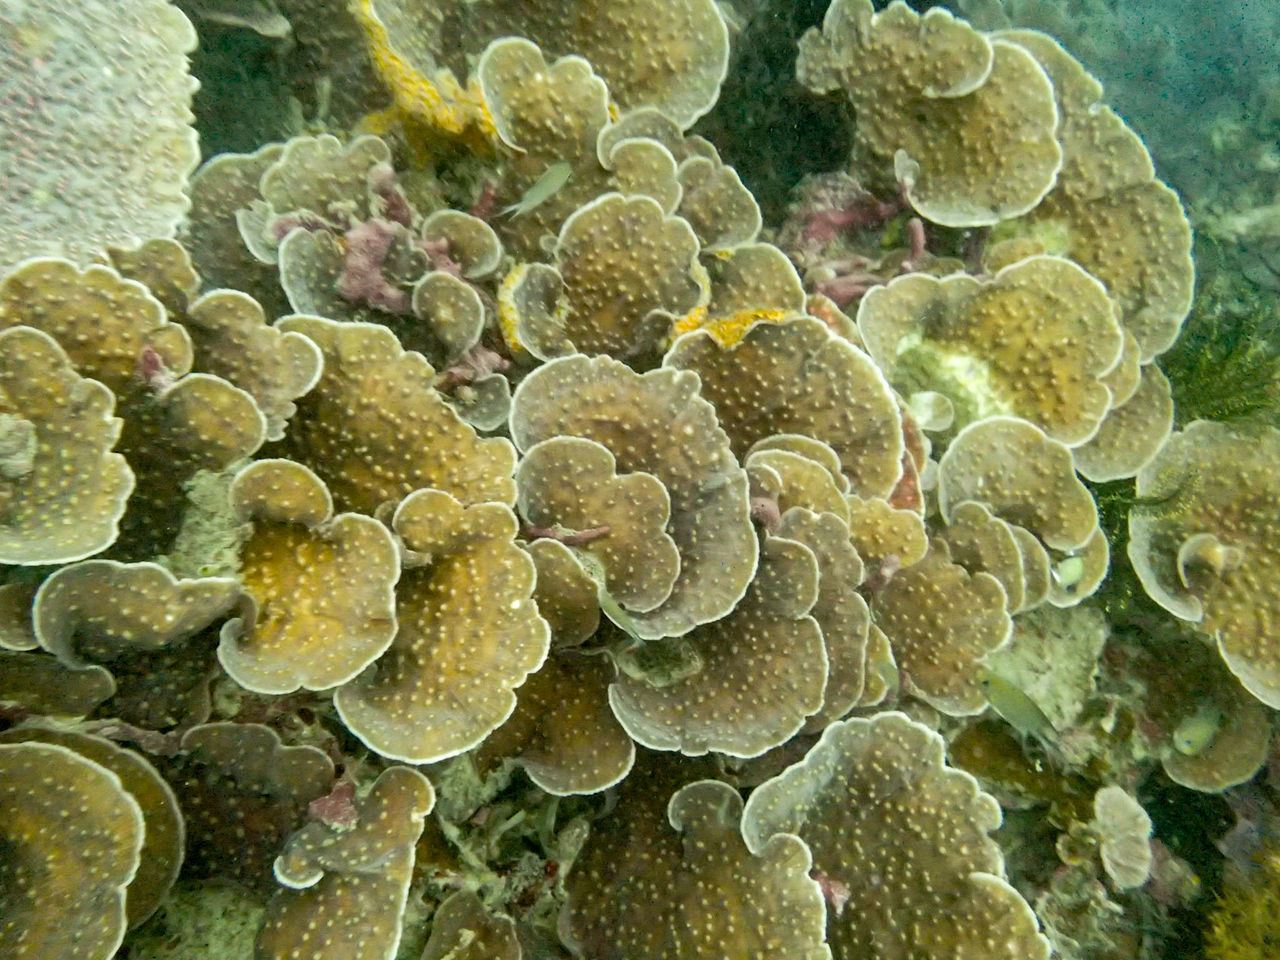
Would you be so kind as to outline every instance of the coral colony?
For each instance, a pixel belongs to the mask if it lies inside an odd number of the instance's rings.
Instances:
[[[1280,845],[1269,731],[1280,694],[1280,431],[1271,420],[1187,419],[1178,409],[1197,390],[1175,345],[1193,304],[1192,232],[1181,202],[1086,67],[1045,32],[979,28],[945,10],[838,0],[791,48],[791,82],[842,111],[851,148],[844,166],[793,178],[786,215],[773,223],[696,122],[715,107],[743,29],[764,3],[702,0],[226,0],[37,0],[0,6],[0,958],[7,960],[590,958],[594,960],[1014,960],[1277,956]],[[189,64],[198,35],[205,43],[256,43],[293,67],[281,99],[310,90],[245,152],[199,148]],[[1217,803],[1221,829],[1160,813],[1157,803]],[[1265,347],[1249,347],[1248,368],[1271,390]]]

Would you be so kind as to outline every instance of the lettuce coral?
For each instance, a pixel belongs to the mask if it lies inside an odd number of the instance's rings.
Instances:
[[[1066,941],[1070,903],[1130,934],[1169,897],[1138,799],[1166,780],[1203,793],[1232,791],[1268,761],[1278,695],[1275,429],[1173,417],[1198,331],[1160,367],[1183,322],[1193,278],[1187,215],[1083,66],[1043,34],[981,30],[940,8],[834,0],[821,27],[774,42],[795,98],[832,92],[854,146],[846,165],[799,184],[787,223],[765,213],[740,175],[692,124],[714,106],[731,61],[742,76],[776,0],[280,0],[266,4],[202,4],[201,43],[262,44],[242,69],[299,98],[275,142],[212,157],[192,176],[190,25],[168,2],[0,4],[0,608],[0,954],[54,959],[197,948],[188,916],[236,902],[261,958],[507,957],[1041,960]],[[778,129],[817,156],[817,131]]]

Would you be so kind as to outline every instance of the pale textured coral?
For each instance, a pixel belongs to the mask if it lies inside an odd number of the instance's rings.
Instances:
[[[666,148],[678,165],[676,172],[678,191],[676,212],[688,221],[696,233],[705,252],[716,253],[755,241],[761,229],[762,219],[758,204],[733,168],[723,164],[714,145],[701,136],[684,134],[678,125],[654,109],[644,108],[629,111],[601,131],[596,147],[601,161],[605,166],[616,149],[627,141],[656,141]]]
[[[28,260],[8,272],[0,283],[0,329],[23,324],[39,329],[60,343],[79,373],[103,383],[126,405],[145,389],[139,366],[144,349],[153,352],[160,368],[173,379],[189,373],[192,363],[190,341],[184,329],[167,319],[164,307],[141,283],[124,279],[112,268],[94,265],[82,270],[66,259]]]
[[[1070,257],[1103,282],[1119,307],[1122,321],[1138,342],[1143,363],[1171,346],[1192,303],[1194,269],[1191,256],[1191,228],[1175,192],[1156,179],[1151,159],[1140,138],[1109,108],[1100,102],[1103,88],[1080,64],[1051,38],[1033,31],[1014,31],[999,35],[1029,51],[1050,75],[1062,119],[1059,135],[1065,159],[1055,188],[1028,217],[1024,225],[1051,251]],[[1010,228],[1015,233],[1025,228],[1018,223]]]
[[[1076,265],[1063,258],[1038,256],[1010,265],[986,282],[961,274],[942,279],[915,273],[870,290],[859,304],[858,326],[868,350],[893,385],[906,396],[921,391],[938,391],[951,402],[957,430],[976,420],[996,414],[1016,415],[1037,425],[1051,437],[1074,447],[1093,436],[1113,401],[1102,379],[1119,362],[1124,338],[1105,288]]]
[[[822,467],[830,476],[837,489],[842,493],[848,493],[849,487],[848,479],[843,475],[839,455],[827,444],[820,440],[797,433],[779,433],[762,439],[753,444],[748,451],[748,460],[753,454],[774,451],[784,452],[796,455]]]
[[[247,612],[223,625],[218,655],[225,670],[245,688],[266,693],[287,693],[299,688],[326,689],[348,681],[388,648],[396,629],[393,589],[399,575],[399,556],[387,528],[372,518],[352,513],[333,514],[332,499],[323,482],[305,466],[285,460],[259,460],[242,470],[231,484],[230,499],[238,517],[254,525],[241,553],[241,581],[250,606]]]
[[[748,850],[739,829],[743,806],[740,795],[726,783],[702,779],[681,788],[670,798],[666,816],[677,837],[661,827],[657,803],[627,804],[628,815],[644,821],[631,829],[637,836],[629,838],[615,827],[571,873],[567,921],[574,942],[585,956],[623,956],[637,960],[718,960],[728,957],[787,957],[793,960],[829,960],[831,952],[822,941],[823,899],[819,885],[809,878],[810,857],[805,845],[793,836],[776,836]]]
[[[744,243],[727,250],[717,251],[706,263],[712,283],[712,297],[706,308],[710,317],[730,316],[739,312],[755,310],[775,310],[784,314],[801,314],[804,308],[805,296],[803,284],[794,266],[778,247],[767,243]]]
[[[1001,824],[1000,806],[967,774],[944,765],[944,743],[939,735],[897,713],[833,723],[803,761],[754,790],[743,817],[743,834],[753,851],[778,834],[796,834],[810,846],[815,869],[844,885],[849,897],[843,911],[827,911],[827,936],[836,960],[873,956],[887,960],[940,956],[982,957],[986,960],[1048,960],[1049,944],[1038,932],[1034,913],[1003,877],[1003,857],[988,833]]]
[[[441,903],[432,918],[431,934],[420,960],[521,960],[522,954],[514,923],[510,917],[490,913],[476,894],[469,891],[460,891],[451,895]]]
[[[144,838],[137,870],[129,883],[126,895],[126,920],[129,928],[135,928],[153,914],[167,895],[178,875],[183,861],[185,837],[184,820],[173,790],[157,771],[141,754],[120,747],[101,737],[70,731],[37,726],[24,726],[0,732],[0,743],[22,743],[35,742],[61,746],[115,774],[124,790],[138,805],[142,817]]]
[[[507,216],[496,227],[518,257],[538,258],[560,231],[566,218],[581,206],[610,191],[651,197],[667,215],[673,213],[682,195],[671,145],[649,137],[645,130],[633,130],[624,122],[613,122],[605,84],[579,56],[564,57],[548,65],[540,49],[526,39],[510,38],[491,43],[476,68],[502,140],[517,151],[504,166],[493,196]]]
[[[469,504],[487,501],[514,502],[514,449],[502,438],[481,439],[445,402],[433,386],[434,371],[420,354],[404,351],[388,328],[369,324],[345,324],[316,317],[287,317],[279,323],[280,329],[305,335],[320,346],[326,365],[317,386],[299,400],[285,442],[293,457],[316,471],[328,484],[338,508],[371,512],[383,503],[397,503],[411,491],[428,486],[442,490]]]
[[[377,753],[415,763],[435,762],[470,749],[508,718],[515,706],[514,688],[542,664],[549,647],[550,631],[531,598],[536,570],[530,557],[514,541],[518,526],[512,510],[504,504],[488,503],[466,506],[440,490],[420,490],[401,502],[391,522],[406,551],[406,570],[397,588],[396,618],[400,626],[388,652],[367,671],[337,691],[334,702],[346,726]]]
[[[0,562],[15,564],[45,564],[76,560],[101,551],[116,539],[119,522],[134,484],[134,476],[122,455],[112,452],[120,434],[121,422],[112,416],[113,396],[102,384],[79,376],[58,344],[46,334],[26,327],[0,331],[0,435],[10,441],[21,430],[23,456],[11,458],[0,476]]]
[[[722,163],[715,152],[708,156],[696,155],[681,160],[677,173],[682,190],[678,212],[690,223],[705,250],[716,251],[733,248],[750,243],[757,237],[761,227],[761,212],[753,196],[743,184],[735,169]]]
[[[183,314],[189,301],[195,298],[200,288],[201,279],[195,270],[188,251],[178,241],[167,238],[151,238],[135,249],[109,248],[107,252],[112,265],[121,276],[142,284],[154,297],[160,301],[171,316]]]
[[[415,859],[415,846],[436,797],[429,781],[414,769],[394,766],[382,772],[367,796],[357,803],[358,818],[354,826],[342,829],[313,821],[291,837],[275,865],[276,878],[289,889],[279,891],[270,902],[254,955],[263,960],[377,960],[395,955]]]
[[[822,464],[786,449],[761,448],[757,445],[745,459],[744,465],[750,479],[753,497],[766,496],[776,504],[779,517],[793,507],[802,507],[820,513],[831,513],[847,523],[849,514],[847,502],[838,482]],[[837,473],[840,481],[844,481],[843,475]]]
[[[78,717],[91,713],[96,706],[110,698],[116,692],[116,685],[110,672],[99,666],[77,669],[68,668],[51,657],[41,654],[0,650],[0,701],[34,712],[47,715]]]
[[[900,678],[889,640],[882,630],[873,622],[869,628],[864,669],[864,689],[858,705],[863,708],[879,705],[892,695],[896,695],[899,688]]]
[[[751,243],[720,251],[702,261],[710,282],[710,302],[677,321],[673,329],[674,335],[700,328],[705,329],[723,346],[735,346],[757,320],[777,322],[799,316],[804,312],[806,300],[803,284],[793,265],[777,247],[763,243]]]
[[[602,153],[600,146],[609,128],[605,127],[597,141],[597,153],[601,155],[601,165],[608,173],[608,183],[624,195],[648,195],[668,214],[676,212],[682,196],[676,160],[667,147],[655,140],[643,138],[618,142],[606,153]]]
[[[572,53],[586,58],[600,71],[620,107],[653,106],[686,128],[714,104],[728,63],[728,31],[712,0],[619,0],[566,7],[554,4],[510,4],[496,0],[463,3],[456,0],[424,7],[401,0],[361,0],[376,60],[403,110],[449,132],[460,132],[470,125],[482,125],[481,109],[472,90],[463,90],[470,62],[494,38],[512,35],[528,37],[557,56]],[[496,106],[486,87],[483,105],[497,113]]]
[[[70,666],[83,666],[86,659],[108,662],[122,655],[156,649],[192,636],[229,611],[240,595],[236,579],[216,577],[178,580],[165,568],[149,562],[126,564],[108,560],[88,560],[59,568],[44,581],[36,595],[32,610],[33,625],[41,646]]]
[[[666,355],[663,366],[696,372],[702,380],[702,394],[714,404],[721,425],[732,440],[735,452],[744,455],[754,442],[777,433],[800,433],[827,443],[837,452],[855,493],[864,496],[888,496],[901,475],[903,451],[902,426],[896,401],[886,380],[865,353],[831,334],[818,320],[803,318],[782,323],[756,323],[736,345],[725,349],[706,331],[694,331],[679,338]]]
[[[137,482],[119,551],[136,556],[151,556],[167,545],[167,539],[176,532],[172,523],[156,523],[156,518],[170,517],[173,503],[181,503],[183,485],[200,470],[222,471],[256,452],[266,437],[267,421],[250,395],[217,376],[193,372],[128,405],[122,400],[120,411],[126,422],[120,449],[136,470]]]
[[[637,652],[638,669],[623,673],[608,694],[615,714],[631,736],[645,746],[697,755],[713,750],[738,757],[753,757],[786,741],[801,728],[805,718],[821,708],[828,674],[821,628],[809,613],[818,599],[818,562],[813,551],[798,541],[771,536],[762,546],[760,568],[744,599],[726,616],[677,639],[644,644]],[[664,676],[645,661],[650,658],[660,661],[674,660],[690,665],[676,678]]]
[[[1276,502],[1280,499],[1280,431],[1265,427],[1256,433],[1238,433],[1226,424],[1199,420],[1170,438],[1152,461],[1138,473],[1136,493],[1141,500],[1130,512],[1128,554],[1149,596],[1176,616],[1195,622],[1216,639],[1221,655],[1249,692],[1271,706],[1280,706],[1280,547]]]
[[[1113,408],[1121,406],[1129,400],[1139,387],[1140,379],[1145,368],[1141,363],[1141,350],[1137,340],[1131,331],[1124,329],[1124,342],[1120,362],[1103,378],[1103,382],[1111,392]]]
[[[549,64],[537,45],[524,38],[508,38],[489,45],[477,67],[477,76],[501,140],[519,152],[504,172],[498,201],[518,204],[554,164],[569,163],[568,181],[499,229],[514,240],[517,251],[534,254],[538,237],[556,234],[565,218],[575,209],[603,191],[606,177],[596,150],[598,136],[609,120],[607,85],[580,56],[563,57]]]
[[[951,561],[945,542],[934,541],[924,559],[894,574],[873,600],[874,619],[892,644],[895,659],[902,672],[903,688],[943,712],[954,716],[979,713],[987,706],[979,678],[982,658],[1008,641],[1012,627],[1000,581],[986,572],[971,573]]]
[[[1068,552],[1050,551],[1050,585],[1047,597],[1049,603],[1058,607],[1069,607],[1074,606],[1095,593],[1107,575],[1110,563],[1110,548],[1106,535],[1099,529],[1094,531],[1087,542],[1079,548]]]
[[[802,83],[820,93],[843,88],[854,106],[860,138],[882,159],[892,159],[912,205],[924,216],[943,225],[959,227],[988,224],[1029,211],[1052,187],[1063,157],[1055,136],[1058,116],[1049,79],[1031,56],[1011,43],[986,37],[940,7],[919,16],[900,0],[876,14],[870,0],[835,0],[827,11],[821,32],[813,29],[802,38],[798,72]]]
[[[367,219],[372,212],[372,193],[369,187],[370,176],[378,166],[390,163],[391,155],[387,144],[376,136],[362,135],[344,144],[332,135],[325,134],[316,137],[304,136],[288,140],[279,156],[263,174],[259,183],[259,193],[271,212],[278,216],[304,212],[340,223],[349,217],[359,220]],[[256,239],[269,243],[284,238],[267,236]],[[246,221],[242,218],[242,231]]]
[[[1097,483],[1132,477],[1154,457],[1172,431],[1174,410],[1170,383],[1158,366],[1150,364],[1143,367],[1135,391],[1120,405],[1113,407],[1102,421],[1096,434],[1085,443],[1072,451],[1077,469],[1088,480]]]
[[[499,373],[482,376],[470,383],[462,383],[454,388],[449,397],[450,404],[464,421],[480,432],[498,431],[509,419],[512,400],[511,384],[507,377]]]
[[[1037,536],[1025,528],[1013,523],[1009,525],[1018,543],[1022,558],[1024,587],[1023,609],[1029,609],[1038,605],[1046,600],[1051,589],[1052,575],[1050,558],[1046,549]]]
[[[317,382],[322,368],[322,356],[312,340],[297,333],[283,332],[268,325],[262,307],[248,295],[232,290],[218,290],[201,297],[187,308],[182,320],[192,340],[195,362],[202,370],[220,376],[252,396],[267,420],[267,440],[280,440],[286,423],[295,410],[294,400],[311,389]]]
[[[755,569],[755,536],[749,518],[747,478],[730,451],[729,439],[717,424],[715,408],[698,394],[698,378],[686,372],[665,369],[639,374],[606,357],[590,358],[578,354],[549,362],[524,379],[514,396],[510,434],[522,451],[554,436],[575,436],[599,442],[613,454],[619,473],[650,473],[664,485],[672,503],[669,531],[680,552],[681,570],[668,600],[651,612],[630,614],[631,628],[644,638],[674,637],[725,615],[743,595]]]
[[[1001,416],[973,423],[960,432],[941,458],[938,471],[938,500],[944,520],[953,506],[971,500],[984,504],[996,517],[1027,528],[1049,548],[1071,553],[1085,546],[1098,528],[1098,513],[1091,495],[1076,476],[1070,450],[1026,421]]]
[[[430,257],[413,230],[419,218],[397,183],[388,145],[376,135],[361,135],[345,144],[328,134],[316,137],[302,136],[289,140],[261,177],[259,189],[236,214],[241,239],[258,261],[278,265],[279,283],[294,311],[347,320],[373,321],[411,313],[410,290],[429,269]]]
[[[444,271],[434,270],[424,275],[414,286],[410,301],[411,310],[440,344],[445,358],[456,358],[478,343],[485,323],[485,308],[479,293],[469,283]]]
[[[0,834],[7,854],[0,870],[0,883],[6,891],[4,916],[0,918],[0,953],[13,960],[109,960],[121,943],[126,926],[125,889],[138,871],[144,828],[141,810],[116,774],[62,746],[38,743],[0,744],[0,807],[7,812]]]
[[[1089,827],[1099,839],[1099,852],[1107,875],[1118,889],[1127,889],[1141,886],[1149,877],[1152,864],[1151,838],[1152,820],[1136,799],[1119,787],[1112,785],[1100,789],[1094,796],[1094,817]]]
[[[456,264],[462,279],[473,280],[483,278],[493,273],[502,262],[503,248],[493,228],[483,220],[458,210],[443,208],[432,213],[424,219],[419,233],[423,242],[442,248],[452,262]]]
[[[197,82],[187,73],[186,55],[197,45],[195,31],[184,15],[166,0],[141,0],[125,5],[97,0],[39,0],[7,7],[0,19],[0,105],[0,267],[34,256],[66,255],[83,264],[105,245],[136,246],[145,237],[171,235],[187,208],[186,180],[200,158],[190,105]]]
[[[597,151],[603,168],[609,172],[609,182],[616,185],[616,189],[626,195],[647,195],[656,201],[666,213],[675,213],[682,197],[682,188],[679,181],[676,159],[665,145],[653,139],[641,138],[620,141],[606,152],[600,147],[610,128],[606,127],[597,141]]]
[[[395,316],[408,315],[412,308],[409,291],[428,269],[428,256],[416,244],[412,232],[401,224],[372,218],[345,229],[292,229],[278,247],[280,283],[294,312],[320,315],[340,320],[377,322]]]
[[[554,437],[534,445],[525,452],[516,471],[518,511],[528,524],[554,535],[590,535],[579,547],[598,561],[604,570],[604,587],[612,598],[632,610],[648,613],[669,597],[679,572],[680,556],[676,543],[666,531],[670,518],[670,498],[660,480],[646,473],[617,474],[615,457],[601,443],[577,437]]]
[[[572,353],[574,349],[564,330],[563,299],[564,282],[559,272],[549,264],[535,263],[519,263],[504,278],[499,288],[497,298],[499,324],[507,347],[515,354],[527,353],[540,361]]]

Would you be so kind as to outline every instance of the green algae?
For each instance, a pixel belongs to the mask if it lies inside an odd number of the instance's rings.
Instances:
[[[1172,386],[1177,425],[1181,426],[1201,418],[1241,424],[1280,426],[1280,293],[1266,289],[1228,266],[1202,278],[1200,290],[1177,343],[1159,361]]]

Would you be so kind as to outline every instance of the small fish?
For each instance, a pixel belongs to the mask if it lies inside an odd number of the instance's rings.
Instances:
[[[526,214],[546,201],[563,187],[570,178],[572,171],[571,164],[562,161],[550,165],[537,181],[528,188],[517,202],[502,209],[501,214],[516,217]]]
[[[1038,704],[1022,690],[1005,678],[987,668],[980,668],[977,676],[985,696],[997,714],[1007,722],[1023,737],[1031,736],[1043,745],[1051,744],[1057,737],[1057,731]]]
[[[1085,563],[1083,558],[1079,556],[1068,556],[1057,563],[1052,569],[1052,574],[1057,585],[1069,593],[1074,593],[1076,588],[1082,579],[1085,572]]]
[[[1171,738],[1174,748],[1180,753],[1187,756],[1196,756],[1205,751],[1213,742],[1221,728],[1225,713],[1213,703],[1206,703],[1199,706],[1196,711],[1181,720],[1173,732]]]
[[[636,630],[634,621],[605,588],[602,583],[598,587],[598,596],[601,609],[612,622],[633,641],[640,643],[644,642]]]

